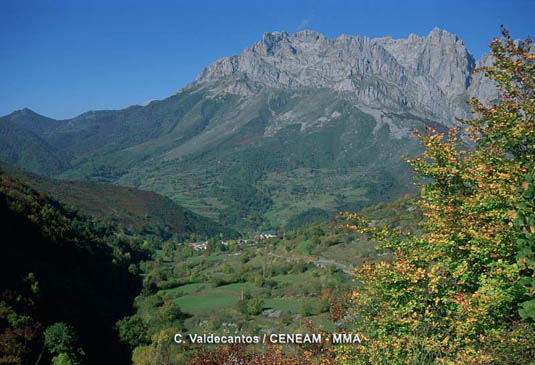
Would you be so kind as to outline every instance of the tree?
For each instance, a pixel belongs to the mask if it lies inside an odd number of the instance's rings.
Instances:
[[[532,274],[535,272],[535,176],[527,174],[525,180],[518,186],[518,190],[521,195],[520,202],[515,213],[517,217],[514,222],[522,231],[517,241],[519,252],[517,257],[522,268],[524,268],[522,282],[526,288],[526,294],[530,299],[522,303],[519,312],[521,318],[535,320],[535,275]]]
[[[148,335],[148,328],[141,318],[134,316],[129,316],[131,317],[126,317],[118,321],[115,326],[120,338],[121,342],[128,344],[131,349],[133,349],[138,346],[143,345],[150,343],[150,339]]]
[[[56,356],[52,358],[52,365],[77,365],[81,363],[77,360],[77,359],[66,353],[61,353]]]
[[[169,325],[177,321],[182,320],[184,314],[176,303],[169,301],[167,301],[159,308],[157,316],[157,321],[163,325]]]
[[[56,355],[52,360],[52,364],[57,365],[75,365],[81,363],[81,358],[84,354],[83,350],[78,347],[78,339],[73,327],[63,322],[58,322],[48,327],[44,334],[45,340],[45,345],[49,352]]]
[[[392,262],[367,263],[356,271],[356,281],[362,284],[353,292],[352,300],[359,318],[354,325],[365,340],[359,347],[341,346],[334,349],[341,363],[407,363],[457,362],[462,363],[526,363],[535,360],[535,350],[532,340],[535,335],[535,327],[520,317],[518,310],[524,319],[533,319],[533,302],[528,299],[535,294],[534,274],[533,211],[531,187],[534,171],[532,162],[535,158],[535,56],[532,52],[529,38],[524,42],[514,42],[504,29],[502,39],[494,39],[490,45],[495,62],[493,66],[478,69],[495,82],[500,91],[500,101],[490,107],[472,98],[473,120],[460,121],[464,128],[452,127],[446,135],[428,127],[426,133],[415,133],[426,149],[421,156],[410,161],[419,177],[424,178],[419,204],[424,214],[422,237],[414,237],[409,233],[369,227],[369,220],[356,214],[345,214],[351,222],[346,226],[362,233],[367,233],[380,242],[379,249],[389,248],[393,254]]]

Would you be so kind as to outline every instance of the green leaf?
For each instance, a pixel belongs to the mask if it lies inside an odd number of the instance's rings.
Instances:
[[[520,317],[526,320],[531,319],[531,320],[535,320],[535,299],[533,299],[526,302],[522,303],[522,309],[519,310]]]

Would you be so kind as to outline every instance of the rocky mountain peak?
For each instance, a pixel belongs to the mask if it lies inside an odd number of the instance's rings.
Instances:
[[[430,32],[427,37],[430,39],[441,39],[443,38],[448,39],[452,39],[456,42],[459,38],[454,34],[450,33],[446,30],[443,30],[437,27],[434,27]]]
[[[427,37],[419,37],[413,34],[406,39],[381,38],[376,40],[387,49],[405,69],[415,77],[422,76],[431,78],[449,98],[465,93],[470,83],[471,73],[475,66],[474,58],[465,47],[464,42],[455,35],[439,28],[434,28]]]
[[[388,37],[371,39],[367,37],[344,35],[331,39],[316,31],[306,30],[291,34],[284,32],[269,32],[264,34],[261,40],[245,50],[239,55],[219,59],[203,70],[192,84],[186,88],[212,87],[214,93],[225,92],[246,96],[257,93],[264,88],[325,88],[353,94],[358,103],[377,108],[411,109],[439,120],[452,120],[456,117],[463,118],[469,116],[464,101],[476,88],[469,89],[472,82],[472,71],[475,67],[475,60],[458,36],[435,27],[427,36],[410,35],[405,39],[395,39]],[[485,88],[489,84],[478,82]]]
[[[220,59],[203,70],[194,83],[196,85],[211,81],[235,79],[246,80],[259,83],[265,86],[283,88],[308,87],[324,87],[336,89],[347,89],[349,84],[345,86],[340,85],[354,82],[351,79],[367,73],[377,73],[384,72],[386,77],[394,75],[401,76],[402,70],[392,57],[380,46],[375,44],[368,38],[344,35],[334,39],[328,39],[322,34],[314,31],[306,30],[293,34],[282,32],[265,33],[261,41],[246,49],[239,55]]]

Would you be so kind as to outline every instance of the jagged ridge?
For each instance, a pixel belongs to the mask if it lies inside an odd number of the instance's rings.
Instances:
[[[215,90],[247,96],[256,93],[261,87],[280,88],[300,88],[304,87],[323,88],[349,92],[356,97],[356,102],[375,108],[386,108],[398,111],[411,110],[449,125],[457,117],[466,118],[470,115],[462,102],[483,92],[488,100],[495,95],[486,83],[483,88],[477,87],[470,88],[473,82],[472,71],[476,66],[474,58],[466,48],[463,41],[449,32],[435,28],[425,38],[412,34],[406,39],[394,39],[387,37],[371,39],[367,37],[342,35],[335,39],[329,39],[320,33],[308,30],[292,34],[284,32],[265,33],[263,39],[238,55],[219,59],[203,70],[194,82],[186,88],[198,88],[217,81],[223,81],[225,85]]]

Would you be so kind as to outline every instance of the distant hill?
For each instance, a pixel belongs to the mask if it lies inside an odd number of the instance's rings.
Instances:
[[[0,160],[19,166],[44,175],[56,175],[70,168],[70,164],[66,155],[50,144],[43,138],[30,130],[26,129],[26,125],[32,123],[18,123],[15,112],[8,117],[0,118]],[[27,116],[21,114],[20,119],[25,120]]]
[[[103,222],[107,222],[136,233],[147,234],[154,234],[162,238],[166,238],[173,234],[180,236],[191,233],[195,233],[202,236],[212,236],[222,233],[228,237],[235,237],[239,234],[231,229],[222,226],[206,218],[200,216],[184,208],[167,198],[156,193],[111,184],[92,182],[57,180],[35,174],[5,163],[0,163],[0,172],[16,178],[23,182],[37,191],[78,209],[83,213],[95,217]]]
[[[46,117],[35,112],[27,108],[23,108],[25,109],[18,110],[0,119],[7,121],[25,130],[28,130],[36,134],[41,135],[45,135],[54,130],[64,123],[61,121]]]

